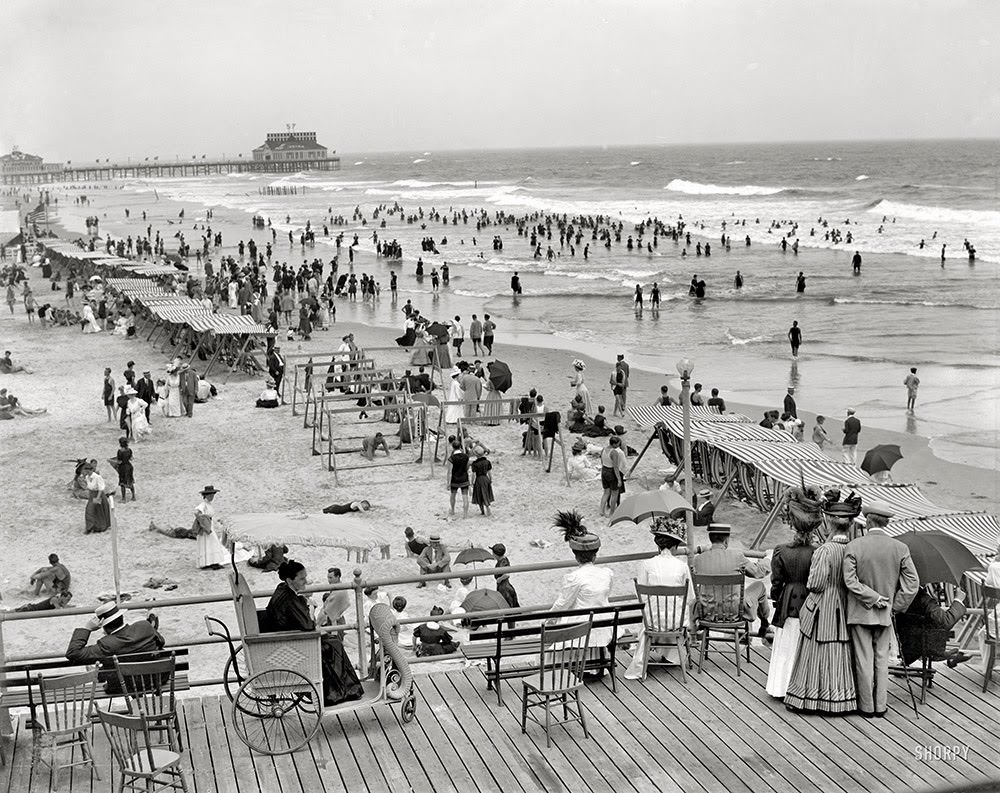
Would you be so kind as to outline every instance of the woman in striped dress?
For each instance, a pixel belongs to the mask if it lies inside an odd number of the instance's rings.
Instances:
[[[846,619],[846,589],[843,578],[842,567],[851,519],[847,517],[827,515],[832,529],[829,539],[813,553],[807,586],[809,593],[800,612],[800,640],[784,703],[792,711],[817,712],[829,715],[846,715],[855,712],[857,705],[851,642]]]

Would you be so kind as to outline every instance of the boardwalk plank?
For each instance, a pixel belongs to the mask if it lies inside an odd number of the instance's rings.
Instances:
[[[323,721],[321,729],[314,740],[322,747],[316,761],[325,763],[327,776],[337,773],[340,777],[344,788],[352,793],[366,793],[368,787],[344,733],[339,720],[335,717],[327,717]]]
[[[854,715],[838,718],[838,747],[850,755],[862,765],[868,775],[881,783],[886,791],[908,790],[939,785],[944,779],[931,769],[914,767],[911,763],[911,754],[903,751],[885,735],[884,728],[893,729],[889,719],[882,719],[876,730],[883,729],[881,738],[875,741],[867,730],[875,721]],[[768,654],[758,648],[755,652],[756,663],[749,672],[749,676],[762,688],[766,685]],[[829,743],[829,732],[820,724],[821,731],[825,732],[823,743],[817,744],[816,749]],[[817,717],[798,715],[794,719],[810,721]]]
[[[417,687],[418,706],[415,722],[424,733],[426,739],[433,748],[439,761],[449,773],[456,774],[456,783],[459,790],[477,789],[489,793],[499,793],[513,790],[513,781],[511,787],[503,787],[494,776],[491,767],[487,765],[469,740],[463,728],[447,704],[441,699],[429,676],[421,680],[421,685]]]
[[[581,766],[571,761],[564,753],[562,735],[556,733],[551,749],[546,749],[544,736],[538,727],[530,725],[526,734],[521,733],[519,715],[516,719],[509,709],[509,703],[502,706],[496,705],[494,693],[485,690],[485,686],[477,686],[464,674],[448,675],[448,680],[456,690],[453,695],[465,699],[476,712],[484,718],[481,723],[488,732],[491,728],[488,716],[496,723],[492,728],[509,748],[504,750],[514,756],[521,756],[537,777],[544,789],[578,791],[594,790],[592,776],[584,772]],[[520,697],[508,691],[509,696],[520,708]],[[578,724],[570,727],[579,729]]]
[[[234,741],[239,742],[238,736],[227,733],[222,716],[219,696],[203,697],[202,710],[204,715],[206,735],[210,743],[213,765],[216,776],[216,782],[220,793],[257,793],[257,782],[251,765],[234,761],[231,744]]]
[[[220,712],[225,729],[230,738],[230,747],[235,764],[243,764],[254,770],[260,793],[268,793],[281,790],[274,764],[270,757],[255,754],[245,745],[236,733],[232,711],[232,703],[227,699],[220,700]]]
[[[434,789],[427,767],[415,753],[413,747],[405,735],[402,723],[393,717],[385,703],[373,706],[366,714],[365,727],[366,732],[373,741],[373,747],[381,758],[388,754],[393,756],[400,769],[401,776],[415,793],[433,793]]]
[[[444,732],[449,735],[457,749],[463,752],[470,767],[477,764],[486,768],[496,783],[504,793],[531,792],[544,790],[538,779],[519,753],[515,756],[504,751],[502,742],[498,742],[499,730],[483,729],[482,724],[464,699],[456,696],[454,688],[445,674],[428,676],[427,684],[421,683],[421,690],[431,705]]]
[[[216,748],[206,732],[203,710],[203,701],[199,698],[186,698],[180,701],[183,724],[187,732],[185,746],[189,749],[186,753],[192,772],[191,776],[197,793],[217,793],[216,781],[212,756]]]

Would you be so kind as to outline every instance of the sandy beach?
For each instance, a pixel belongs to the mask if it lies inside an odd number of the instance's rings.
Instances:
[[[344,473],[340,488],[310,453],[311,434],[288,407],[273,411],[252,408],[263,381],[236,375],[219,387],[219,397],[196,407],[194,418],[164,419],[154,408],[151,438],[133,444],[138,500],[117,507],[123,590],[137,600],[164,597],[226,592],[225,572],[195,569],[195,542],[171,539],[149,531],[149,523],[189,527],[200,489],[209,483],[223,491],[216,501],[219,514],[242,512],[320,511],[326,504],[366,498],[373,504],[372,519],[392,542],[392,558],[365,563],[362,576],[370,579],[415,573],[415,564],[404,557],[403,528],[410,525],[423,535],[437,530],[452,549],[505,542],[512,564],[565,559],[569,554],[550,524],[555,509],[577,508],[604,538],[603,554],[651,550],[645,526],[604,526],[598,515],[599,484],[565,484],[558,464],[546,475],[539,461],[520,456],[520,425],[481,428],[473,432],[491,448],[496,499],[493,518],[480,517],[474,505],[467,520],[449,518],[443,467],[430,478],[427,464]],[[114,455],[120,430],[106,418],[100,397],[103,368],[109,365],[118,381],[128,360],[160,377],[169,359],[144,341],[28,324],[21,304],[0,316],[2,344],[37,373],[0,376],[0,385],[10,388],[28,408],[47,407],[47,415],[0,423],[0,461],[7,478],[0,501],[3,545],[16,549],[1,581],[4,606],[12,607],[32,599],[24,590],[30,573],[55,551],[73,573],[74,606],[92,608],[98,595],[112,591],[110,537],[106,534],[83,535],[84,502],[73,498],[68,486],[76,457],[98,458],[111,490],[117,480],[106,459]],[[540,335],[502,333],[494,354],[512,367],[516,394],[536,387],[550,408],[565,411],[570,399],[570,360],[583,357],[593,402],[613,406],[607,381],[611,358],[605,350],[568,345]],[[860,450],[882,443],[899,443],[905,457],[892,471],[896,482],[917,482],[930,499],[949,509],[999,510],[995,472],[941,461],[933,456],[926,438],[865,427]],[[4,633],[7,653],[61,652],[77,618],[8,624]],[[359,346],[390,346],[399,329],[342,321],[308,341],[282,345],[286,355],[334,352],[344,332],[355,332]],[[231,620],[231,606],[220,604],[169,610],[163,614],[162,631],[173,642],[202,636],[201,615],[208,612]],[[652,403],[665,382],[676,396],[677,375],[632,368],[629,403]],[[751,537],[765,517],[754,508],[727,499],[716,516],[733,525],[736,543]],[[306,563],[316,583],[330,565],[352,570],[342,550],[292,548],[289,555]],[[555,573],[518,576],[514,582],[523,603],[546,602],[560,576]],[[406,596],[411,617],[428,613],[432,605],[449,606],[450,593],[410,586],[389,592]],[[668,460],[651,451],[640,466],[637,481],[659,482]],[[735,388],[751,374],[703,374],[706,387]],[[63,293],[50,293],[37,268],[31,270],[32,285],[43,302]],[[151,576],[170,578],[178,587],[167,594],[143,586]],[[627,444],[640,450],[649,436],[627,420]],[[277,577],[249,570],[253,588],[270,589]],[[728,408],[756,418],[771,405],[728,404]],[[617,570],[614,594],[628,593],[630,570]],[[830,438],[838,439],[842,416],[829,416]],[[809,437],[815,413],[799,404]],[[780,526],[769,535],[768,546],[785,539]],[[540,538],[552,544],[541,549],[528,544]],[[212,653],[198,662],[212,664]]]

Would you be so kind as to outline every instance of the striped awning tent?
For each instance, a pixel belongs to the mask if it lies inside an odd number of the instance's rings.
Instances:
[[[138,295],[142,294],[153,295],[166,295],[167,293],[163,287],[150,279],[142,278],[107,278],[104,283],[108,288],[121,293],[131,295]]]
[[[274,335],[274,331],[268,329],[266,325],[254,321],[252,317],[247,315],[214,314],[207,312],[193,317],[188,321],[189,326],[196,332],[211,332],[217,335],[241,335],[245,334],[260,335]]]
[[[886,532],[894,536],[910,531],[938,530],[955,538],[967,546],[972,553],[978,556],[995,553],[1000,539],[1000,520],[993,514],[981,512],[979,513],[957,513],[890,521]]]
[[[641,405],[628,407],[628,412],[640,426],[651,426],[659,422],[683,422],[683,410],[681,406]],[[691,405],[690,410],[691,421],[718,422],[739,422],[750,423],[749,417],[735,413],[721,414],[712,407]]]
[[[711,422],[691,421],[691,432],[693,440],[706,442],[712,444],[721,441],[750,441],[780,443],[796,443],[791,435],[779,430],[766,428],[752,423],[730,422]],[[670,422],[666,424],[668,430],[679,438],[683,438],[683,422]]]
[[[753,464],[763,473],[779,482],[791,487],[799,486],[804,482],[806,486],[827,487],[833,485],[852,487],[871,482],[869,475],[860,468],[849,464],[830,460],[759,460]]]
[[[911,484],[883,485],[870,484],[857,488],[857,493],[862,497],[863,503],[870,503],[874,501],[880,501],[892,508],[896,519],[904,519],[953,514],[955,510],[944,508],[931,502],[920,490],[917,486]]]
[[[135,295],[135,301],[149,309],[156,306],[165,308],[170,307],[179,308],[183,307],[196,308],[207,308],[198,301],[184,295],[180,295],[176,293],[165,293],[159,294],[151,293]]]
[[[744,463],[752,465],[761,460],[813,460],[830,461],[829,457],[814,443],[754,442],[734,442],[726,440],[717,440],[712,443],[713,447],[730,455]]]
[[[145,264],[132,268],[132,272],[142,275],[152,276],[157,275],[179,275],[182,271],[170,265]]]
[[[161,321],[179,325],[184,324],[191,324],[193,319],[202,315],[210,316],[211,312],[201,307],[190,307],[180,308],[173,306],[150,306],[151,313]]]

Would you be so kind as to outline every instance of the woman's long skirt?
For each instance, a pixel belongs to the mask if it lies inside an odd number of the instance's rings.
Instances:
[[[801,711],[831,714],[850,714],[858,708],[851,647],[850,642],[818,642],[806,636],[801,636],[798,651],[784,701],[786,705]]]
[[[766,687],[766,691],[770,696],[784,699],[792,672],[801,636],[798,618],[787,618],[783,627],[775,627]]]

